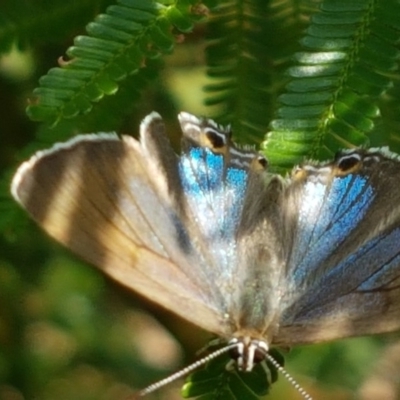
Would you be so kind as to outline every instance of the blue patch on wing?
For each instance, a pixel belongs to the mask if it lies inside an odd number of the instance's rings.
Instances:
[[[186,199],[191,210],[191,215],[195,218],[205,240],[210,243],[211,251],[222,269],[233,263],[233,258],[235,254],[235,235],[240,219],[246,192],[248,173],[242,169],[225,165],[223,155],[217,154],[206,148],[194,147],[180,157],[179,168],[182,185]]]
[[[208,149],[200,148],[192,148],[188,153],[181,156],[179,167],[180,175],[185,195],[189,202],[200,225],[204,226],[208,231],[212,230],[218,235],[228,237],[233,235],[239,221],[244,201],[248,176],[247,172],[242,169],[224,166],[224,160],[222,155],[215,154]]]
[[[187,155],[183,155],[180,160],[179,167],[180,175],[185,193],[188,195],[200,198],[216,189],[221,181],[223,174],[223,157],[220,155],[216,155],[207,149],[197,148],[192,148]]]
[[[243,206],[246,190],[248,174],[245,170],[231,167],[227,169],[225,186],[226,206],[229,207],[230,212],[226,215],[223,228],[226,233],[233,236],[239,223]]]
[[[323,183],[310,181],[306,182],[299,206],[299,215],[297,227],[297,235],[291,258],[291,264],[294,268],[296,281],[303,281],[323,264],[324,260],[326,260],[348,236],[366,214],[374,198],[374,193],[372,187],[368,185],[365,177],[358,175],[348,175],[347,177],[335,177],[329,187]]]

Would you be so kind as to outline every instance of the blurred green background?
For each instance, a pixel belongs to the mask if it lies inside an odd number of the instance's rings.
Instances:
[[[40,23],[37,9],[28,1],[3,1],[0,5],[0,40],[15,39],[0,56],[0,166],[3,178],[1,183],[0,290],[0,400],[41,399],[121,400],[143,387],[196,359],[196,351],[205,345],[211,336],[156,305],[146,301],[109,280],[92,267],[82,263],[42,233],[12,201],[8,193],[9,181],[19,162],[32,153],[31,144],[38,132],[51,139],[51,128],[29,121],[25,109],[39,78],[53,67],[77,34],[84,34],[84,26],[112,1],[88,2],[67,13],[72,29],[55,33],[38,31],[38,37],[32,42],[19,40],[12,28],[32,33]],[[317,399],[379,399],[386,400],[400,398],[397,392],[399,381],[400,361],[399,334],[378,337],[350,339],[328,344],[311,346],[284,351],[287,369],[304,388]],[[114,129],[136,135],[140,121],[149,111],[156,110],[165,118],[169,132],[176,143],[179,136],[175,114],[181,109],[200,115],[210,115],[219,107],[205,107],[202,88],[208,81],[204,73],[204,27],[200,24],[172,54],[165,57],[161,71],[142,91],[141,97]],[[268,399],[296,399],[300,397],[281,376]],[[179,392],[182,382],[177,382],[148,397],[169,400],[181,398]],[[41,1],[44,17],[49,18],[48,11],[49,2]],[[34,27],[27,27],[29,20]],[[27,25],[21,29],[21,21]]]

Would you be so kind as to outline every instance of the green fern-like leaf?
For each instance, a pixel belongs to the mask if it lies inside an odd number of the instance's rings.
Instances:
[[[389,145],[391,149],[400,149],[400,81],[395,81],[392,88],[388,91],[387,96],[382,103],[381,110],[383,122],[381,126],[376,127],[375,131],[379,137],[384,136],[388,138],[387,144]],[[375,144],[376,140],[372,136],[371,140]]]
[[[205,89],[208,95],[206,104],[219,107],[219,112],[214,117],[222,123],[231,123],[236,136],[257,141],[263,136],[275,110],[275,100],[287,79],[284,75],[290,57],[297,45],[293,38],[305,28],[304,19],[314,8],[314,1],[304,2],[304,7],[294,8],[291,1],[276,1],[254,0],[252,1],[220,1],[212,11],[208,37],[208,47],[206,51],[208,75],[213,81]]]
[[[69,61],[60,61],[61,67],[51,69],[48,74],[40,79],[40,87],[33,92],[37,99],[28,107],[28,113],[32,119],[49,122],[53,124],[64,118],[71,118],[91,111],[94,103],[100,102],[107,95],[115,94],[127,77],[135,74],[146,65],[146,60],[159,57],[163,53],[168,53],[173,49],[175,41],[174,37],[171,33],[172,28],[188,31],[193,26],[189,17],[190,7],[180,8],[176,5],[167,6],[150,0],[119,0],[118,4],[108,7],[105,14],[101,14],[87,26],[88,36],[79,36],[75,38],[74,45],[67,50]]]
[[[281,104],[278,111],[278,117],[272,123],[272,128],[265,145],[271,164],[286,170],[300,161],[305,156],[321,159],[332,157],[333,153],[339,148],[369,144],[369,138],[382,122],[380,107],[383,96],[398,77],[398,61],[400,53],[396,43],[399,37],[400,19],[392,17],[400,14],[400,6],[397,1],[373,2],[361,0],[351,2],[343,0],[339,1],[324,1],[321,6],[321,11],[314,15],[302,43],[304,51],[296,54],[297,65],[287,70],[292,79],[279,99]]]
[[[69,139],[74,132],[82,132],[115,131],[125,116],[131,113],[135,105],[139,103],[143,91],[154,78],[158,75],[158,71],[160,67],[160,60],[149,60],[146,68],[140,69],[135,75],[128,76],[123,85],[114,96],[108,96],[101,102],[89,113],[73,119],[64,119],[59,122],[56,129],[50,127],[46,124],[42,124],[37,133],[36,140],[25,149],[21,155],[22,159],[26,158],[35,151],[49,146],[56,141],[64,141]]]

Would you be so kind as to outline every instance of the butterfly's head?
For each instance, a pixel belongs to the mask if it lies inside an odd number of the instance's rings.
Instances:
[[[252,338],[247,336],[248,337],[240,337],[232,339],[229,343],[229,345],[237,344],[230,351],[230,356],[236,361],[237,367],[239,371],[244,371],[248,372],[252,371],[254,365],[260,363],[265,359],[269,349],[268,345],[265,341],[257,339]]]

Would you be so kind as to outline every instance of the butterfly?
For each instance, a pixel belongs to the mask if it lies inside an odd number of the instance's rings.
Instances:
[[[122,284],[227,342],[239,370],[251,371],[254,365],[266,357],[271,346],[291,346],[321,342],[347,337],[387,332],[400,329],[400,158],[386,149],[360,149],[340,151],[329,163],[307,162],[294,168],[291,174],[285,178],[270,172],[267,159],[252,149],[240,148],[233,143],[230,128],[220,126],[211,120],[182,112],[178,116],[183,134],[181,155],[176,155],[167,137],[161,116],[154,112],[144,119],[140,127],[140,139],[112,134],[81,135],[36,154],[20,166],[12,181],[12,195],[41,227],[54,238]]]

